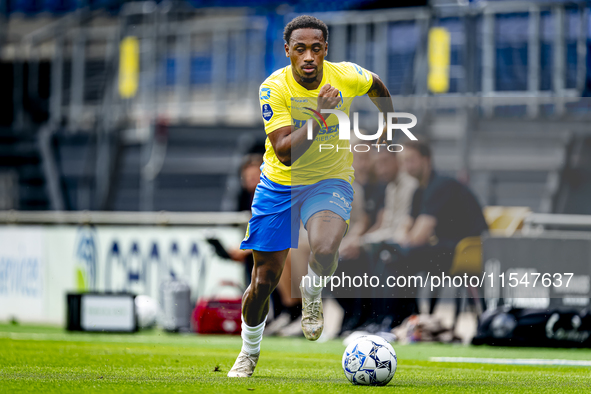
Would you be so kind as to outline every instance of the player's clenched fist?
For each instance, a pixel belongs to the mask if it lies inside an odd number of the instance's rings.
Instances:
[[[329,84],[324,84],[321,88],[318,95],[318,107],[317,105],[318,110],[325,109],[332,109],[336,107],[340,103],[341,99],[339,90]]]

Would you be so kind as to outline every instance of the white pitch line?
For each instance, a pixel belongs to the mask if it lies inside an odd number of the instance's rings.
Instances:
[[[591,361],[585,360],[575,360],[553,359],[519,359],[497,358],[482,358],[460,357],[431,357],[429,361],[438,362],[467,363],[491,364],[514,365],[551,365],[574,366],[584,366],[591,367]]]

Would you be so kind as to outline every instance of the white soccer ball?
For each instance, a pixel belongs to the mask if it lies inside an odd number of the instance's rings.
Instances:
[[[374,335],[370,335],[357,338],[347,346],[342,359],[342,365],[345,375],[351,383],[358,385],[385,385],[389,383],[395,374],[397,366],[397,357],[395,351],[391,345],[382,338]]]
[[[151,297],[144,295],[137,295],[135,299],[136,312],[138,325],[141,328],[149,328],[155,326],[158,314],[159,309],[157,301]]]

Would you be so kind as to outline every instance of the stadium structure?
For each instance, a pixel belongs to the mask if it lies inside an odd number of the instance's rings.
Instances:
[[[329,0],[173,0],[151,1],[97,0],[0,0],[0,392],[75,392],[239,392],[356,392],[357,375],[376,383],[376,369],[387,370],[390,388],[413,391],[584,392],[591,386],[590,349],[591,336],[591,4],[581,0]],[[482,233],[456,242],[447,284],[436,290],[421,286],[407,301],[419,300],[420,311],[396,326],[389,319],[402,303],[389,292],[366,288],[367,294],[323,290],[325,327],[317,342],[275,335],[303,336],[294,305],[283,305],[293,324],[263,335],[264,322],[254,330],[262,342],[260,362],[252,379],[226,378],[243,341],[236,335],[254,328],[242,325],[242,294],[248,284],[248,252],[238,250],[252,213],[244,210],[244,163],[260,165],[265,139],[258,87],[271,73],[289,64],[284,51],[283,28],[302,13],[315,16],[329,25],[329,62],[349,61],[377,74],[391,93],[395,111],[416,115],[414,134],[430,143],[435,171],[455,178],[474,192],[483,210]],[[355,267],[385,274],[405,249],[392,242],[366,242],[361,254],[371,257]],[[375,131],[375,105],[366,97],[356,99],[353,107],[364,130]],[[340,333],[347,307],[362,309],[368,323]],[[292,249],[282,285],[293,289],[298,274],[297,249]],[[378,357],[377,351],[391,348],[359,337],[359,332],[379,335],[395,348]],[[275,292],[266,328],[280,320],[273,307],[289,300]],[[409,279],[428,283],[431,272],[415,272]],[[467,347],[413,342],[463,342]],[[392,142],[404,145],[407,136],[397,132]],[[304,242],[299,242],[304,261],[310,257]],[[377,323],[374,307],[388,316]],[[356,343],[365,341],[369,354],[359,351]],[[441,241],[431,235],[428,247]]]
[[[423,6],[376,9],[381,3],[356,1],[295,3],[198,1],[186,2],[50,1],[42,3],[22,0],[2,2],[4,9],[0,30],[3,84],[2,115],[1,210],[233,211],[239,188],[238,170],[241,156],[260,147],[264,137],[257,99],[258,86],[270,72],[285,65],[281,29],[295,15],[306,11],[324,20],[330,28],[329,61],[351,61],[375,71],[387,84],[397,108],[415,112],[419,118],[418,133],[432,141],[439,170],[468,180],[483,205],[526,206],[539,213],[591,213],[589,181],[589,103],[585,98],[591,85],[589,67],[589,9],[585,2],[507,1],[435,1]],[[438,26],[448,32],[448,81],[440,93],[430,87],[429,33]],[[359,103],[361,110],[371,103]]]

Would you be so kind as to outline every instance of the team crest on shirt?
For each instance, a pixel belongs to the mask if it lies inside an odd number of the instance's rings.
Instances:
[[[271,93],[271,92],[270,88],[261,88],[259,95],[259,97],[261,100],[265,100],[270,99]]]
[[[265,121],[269,121],[272,117],[273,115],[273,111],[270,105],[268,104],[264,104],[262,107],[262,116]]]

